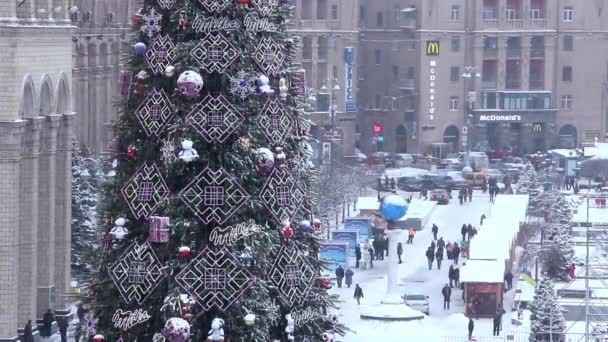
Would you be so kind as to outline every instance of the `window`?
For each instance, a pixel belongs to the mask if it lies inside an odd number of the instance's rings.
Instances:
[[[563,50],[566,51],[573,51],[573,36],[569,35],[565,35],[564,37],[563,35]]]
[[[383,16],[382,12],[378,12],[377,15],[377,20],[376,18],[377,26],[379,27],[383,27],[384,25]]]
[[[450,75],[450,79],[452,82],[456,82],[459,81],[460,75],[460,68],[457,66],[452,66],[450,70],[451,70]]]
[[[541,19],[541,9],[539,8],[534,8],[530,9],[530,18],[534,20],[537,19]]]
[[[414,79],[415,77],[415,68],[411,66],[409,68],[408,66],[407,77],[409,79]]]
[[[301,15],[301,19],[306,20],[308,20],[312,19],[313,12],[312,7],[312,1],[303,1],[302,4]]]
[[[573,7],[571,6],[566,6],[565,8],[564,6],[563,17],[563,21],[566,22],[572,22],[573,20]]]
[[[359,13],[359,20],[361,21],[365,20],[366,13],[366,9],[365,6],[360,6]],[[308,1],[303,1],[306,2]]]
[[[572,67],[570,66],[563,66],[562,71],[562,81],[565,82],[572,82],[573,74]]]
[[[376,94],[375,97],[375,104],[374,108],[380,108],[380,106],[381,98],[379,94]]]
[[[306,60],[307,58],[308,60],[312,59],[312,37],[310,36],[304,36],[302,39],[302,58]]]
[[[393,65],[392,68],[393,79],[396,80],[399,78],[399,66],[397,65]]]
[[[484,50],[493,50],[497,49],[497,37],[485,37],[484,40]]]
[[[381,63],[381,50],[377,49],[376,49],[374,54],[375,62],[376,65],[380,65]]]
[[[458,110],[458,96],[451,96],[450,99],[450,111],[454,111]]]
[[[332,5],[331,8],[331,19],[334,20],[338,20],[338,6],[336,5]]]
[[[454,20],[459,20],[460,8],[458,5],[453,5],[451,8],[451,20],[456,21]]]
[[[317,0],[317,19],[320,20],[326,20],[328,12],[327,14],[328,7],[327,0]]]
[[[451,49],[453,52],[457,52],[460,51],[460,37],[458,36],[453,36],[451,39]]]
[[[572,96],[570,95],[562,95],[561,100],[561,108],[564,110],[571,110],[572,108]]]
[[[338,70],[337,66],[333,65],[332,68],[332,78],[337,80],[338,78]]]

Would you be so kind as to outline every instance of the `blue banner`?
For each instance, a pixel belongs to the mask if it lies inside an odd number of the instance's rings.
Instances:
[[[333,272],[340,264],[344,269],[348,268],[347,258],[348,248],[348,244],[343,242],[325,242],[321,244],[320,253],[320,259],[327,262],[330,262],[329,269]]]
[[[360,217],[356,218],[348,218],[345,220],[344,227],[345,230],[354,230],[359,231],[358,242],[364,242],[370,238],[372,223],[371,218]]]
[[[349,251],[349,257],[355,257],[356,255],[355,249],[358,242],[358,238],[359,232],[358,230],[339,230],[337,231],[331,231],[331,240],[336,241],[342,241],[348,243]]]
[[[353,95],[354,91],[353,77],[354,71],[354,47],[346,47],[344,51],[345,67],[345,111],[348,113],[357,113],[357,108],[355,104]]]

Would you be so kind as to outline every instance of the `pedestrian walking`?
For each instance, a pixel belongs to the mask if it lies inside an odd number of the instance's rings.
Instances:
[[[463,223],[461,230],[462,239],[465,240],[466,238],[466,237],[468,230],[467,225]]]
[[[453,249],[453,245],[452,243],[448,241],[446,248],[446,252],[448,260],[453,260],[453,255],[452,253]]]
[[[373,269],[373,261],[374,253],[374,249],[371,245],[368,250],[369,254],[370,269]]]
[[[389,240],[388,236],[384,238],[384,250],[386,251],[386,255],[388,258],[389,254]]]
[[[34,342],[32,329],[32,324],[31,320],[28,320],[28,321],[24,328],[23,337],[23,342]]]
[[[472,337],[474,329],[474,322],[471,317],[470,319],[469,317],[468,330],[468,337],[469,341],[472,340]]]
[[[341,288],[342,286],[342,281],[345,275],[345,272],[341,265],[338,265],[338,266],[335,271],[335,273],[337,280],[338,288]]]
[[[500,330],[502,322],[502,311],[504,311],[505,310],[498,309],[496,313],[493,318],[493,336],[500,336]]]
[[[413,241],[415,234],[416,233],[414,228],[409,228],[408,231],[408,244],[413,244]]]
[[[490,202],[493,203],[494,203],[495,190],[494,186],[491,186],[489,192],[490,198]]]
[[[364,297],[363,294],[363,292],[359,284],[356,284],[356,287],[354,293],[354,297],[357,301],[358,305],[360,305],[360,299]]]
[[[438,228],[438,226],[434,223],[433,222],[432,231],[434,239],[435,240],[437,240]]]
[[[61,342],[67,342],[67,331],[69,324],[66,317],[57,317],[56,319],[61,338]]]
[[[349,289],[352,284],[352,283],[354,272],[349,268],[348,268],[345,274],[345,283]]]
[[[450,265],[449,271],[448,272],[449,284],[450,288],[453,288],[454,278],[454,265]]]
[[[378,244],[377,259],[380,260],[384,260],[384,253],[386,246],[385,238],[384,237],[380,237]]]
[[[431,240],[430,246],[433,250],[434,251],[435,251],[436,245],[434,241],[435,240]]]
[[[513,275],[512,272],[508,271],[510,272],[506,272],[504,276],[504,280],[506,283],[507,287],[507,291],[510,291],[512,288]]]
[[[480,220],[480,226],[483,226],[483,222],[486,218],[485,214],[482,214]]]
[[[451,289],[446,283],[442,290],[443,299],[444,303],[443,301],[444,310],[448,310],[450,309]]]
[[[444,242],[443,237],[440,237],[438,241],[437,242],[437,248],[443,248],[441,249],[445,248],[445,240]]]
[[[397,246],[397,253],[399,262],[397,263],[402,264],[402,261],[401,256],[403,252],[403,249],[402,244],[400,241]]]
[[[473,192],[473,188],[472,186],[468,188],[468,192],[469,202],[472,202]]]
[[[453,275],[456,289],[461,287],[460,281],[459,283],[460,272],[459,268],[457,265],[454,269],[454,273]],[[464,295],[464,290],[463,292],[463,297]]]
[[[428,262],[429,270],[433,269],[432,268],[432,266],[434,259],[434,250],[429,246],[425,254],[427,254],[426,255]]]
[[[458,196],[460,205],[464,204],[463,203],[463,198],[466,202],[465,196],[465,192],[464,188],[462,189],[460,189],[459,192]]]
[[[484,179],[481,185],[481,189],[483,194],[486,194],[488,189],[488,186],[486,181]]]
[[[50,337],[51,333],[52,323],[55,319],[51,309],[50,309],[44,314],[43,319],[43,325],[41,333],[41,337]]]
[[[454,260],[454,264],[457,265],[458,265],[459,257],[460,253],[460,249],[457,243],[455,243],[452,252],[452,256]]]
[[[376,260],[379,259],[378,252],[380,250],[379,245],[379,239],[374,239],[372,243],[373,249],[374,249],[374,253],[372,259]]]
[[[442,269],[441,268],[441,263],[443,259],[443,249],[438,248],[435,254],[435,256],[437,263],[438,270]]]
[[[567,268],[567,272],[570,279],[575,280],[576,278],[576,268],[574,264],[572,264]]]
[[[358,243],[355,250],[356,254],[356,268],[359,268],[359,264],[362,256],[360,245],[359,247]]]

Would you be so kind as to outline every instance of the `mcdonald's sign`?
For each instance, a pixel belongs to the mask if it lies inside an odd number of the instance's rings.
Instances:
[[[541,133],[543,131],[543,127],[542,123],[533,123],[533,132],[536,133]]]
[[[437,40],[431,40],[426,42],[426,55],[429,56],[438,56],[440,51],[440,42]]]

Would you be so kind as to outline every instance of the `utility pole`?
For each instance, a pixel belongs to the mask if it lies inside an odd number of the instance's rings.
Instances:
[[[589,179],[589,185],[587,191],[586,206],[587,204],[586,213],[586,246],[585,269],[585,326],[585,342],[589,342],[589,333],[590,335],[589,326],[589,310],[590,300],[589,277],[589,258],[590,230],[590,226],[589,207],[590,203],[589,199],[591,190],[591,179]]]

